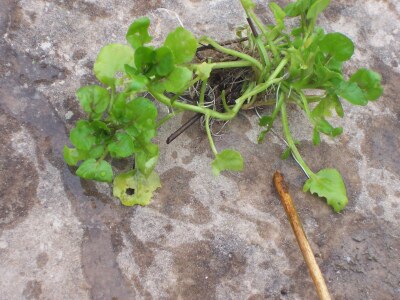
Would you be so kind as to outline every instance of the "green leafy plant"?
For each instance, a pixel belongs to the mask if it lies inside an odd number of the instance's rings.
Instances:
[[[324,169],[315,173],[305,163],[290,132],[287,107],[293,105],[300,107],[313,127],[312,141],[316,145],[320,143],[321,133],[334,138],[343,132],[342,127],[334,127],[327,119],[334,112],[340,117],[344,116],[342,99],[354,105],[364,105],[379,98],[382,93],[381,75],[367,69],[360,69],[348,78],[342,72],[343,63],[352,57],[354,50],[353,42],[346,36],[340,33],[327,33],[316,25],[317,16],[329,5],[330,0],[298,0],[283,8],[272,2],[269,6],[275,18],[275,24],[263,24],[255,13],[255,4],[250,0],[241,0],[249,24],[238,29],[238,39],[230,42],[221,44],[206,36],[197,39],[185,28],[179,27],[168,34],[164,43],[158,47],[150,45],[152,38],[148,31],[151,21],[145,16],[131,23],[126,36],[129,45],[110,44],[101,49],[94,66],[94,73],[103,86],[93,85],[80,88],[76,95],[83,109],[88,115],[87,120],[79,120],[70,133],[70,141],[74,148],[64,147],[64,159],[70,166],[78,166],[76,174],[82,178],[114,183],[114,196],[118,197],[124,205],[148,205],[153,193],[160,185],[160,180],[154,169],[158,161],[159,147],[152,141],[161,125],[183,111],[190,111],[204,117],[207,136],[215,159],[212,164],[212,171],[216,175],[225,170],[238,171],[243,169],[244,163],[240,153],[232,149],[217,150],[210,127],[210,120],[226,121],[234,118],[240,110],[269,105],[273,107],[272,113],[261,117],[259,142],[262,142],[279,116],[283,126],[283,131],[288,148],[281,157],[286,157],[291,153],[308,177],[303,189],[326,199],[336,212],[342,211],[348,202],[344,181],[336,169]],[[118,175],[114,174],[110,160],[132,157],[134,161],[134,168]],[[231,85],[229,89],[220,82],[216,82],[215,74],[241,77],[240,83]],[[171,109],[171,113],[158,120],[155,101]],[[219,97],[209,106],[208,93],[212,84],[219,86]],[[210,55],[206,58],[195,58],[202,51],[218,52],[223,59]],[[289,29],[286,24],[287,18],[297,18],[297,26]],[[192,93],[195,88],[199,96],[191,102],[184,96]],[[274,96],[266,100],[266,94]],[[228,91],[231,97],[227,98]]]

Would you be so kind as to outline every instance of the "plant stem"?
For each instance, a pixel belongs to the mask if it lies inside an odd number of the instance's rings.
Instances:
[[[218,43],[222,46],[225,46],[238,43],[241,43],[248,40],[248,38],[246,37],[242,37],[244,38],[235,39],[222,42],[220,42]],[[197,48],[197,52],[200,52],[209,49],[213,49],[213,47],[209,45],[204,45]]]
[[[215,146],[211,133],[209,121],[210,117],[208,116],[206,116],[205,119],[205,126],[207,134],[207,135],[211,149],[214,155],[217,156],[218,152]]]
[[[246,93],[236,100],[236,104],[235,105],[231,111],[235,113],[236,116],[236,114],[242,106],[245,100],[250,97],[259,93],[265,90],[270,86],[275,83],[281,82],[282,78],[276,78],[283,69],[285,65],[286,65],[288,61],[286,57],[280,63],[271,75],[267,81],[254,87],[249,93]]]
[[[253,103],[249,103],[242,106],[243,111],[244,110],[248,110],[252,109],[256,107],[267,106],[271,106],[276,104],[276,100],[274,99],[269,99],[267,100],[260,100]]]
[[[114,102],[114,98],[115,90],[113,87],[111,90],[111,94],[109,106],[107,111],[108,111],[109,114],[111,110]]]
[[[272,40],[269,31],[268,33],[265,27],[257,16],[252,9],[248,13],[249,17],[253,20],[260,29],[262,32],[271,48],[271,50],[273,54],[275,59],[277,59],[279,56],[276,46]]]
[[[225,90],[223,90],[221,94],[221,98],[222,100],[223,106],[226,112],[230,112],[231,109],[230,108],[227,103],[225,95]]]
[[[285,136],[287,142],[295,159],[306,174],[309,178],[315,176],[315,175],[307,165],[301,156],[295,144],[290,132],[287,116],[286,108],[286,104],[282,103],[281,111],[282,123]]]
[[[108,154],[109,152],[107,149],[98,160],[97,162],[100,162],[104,160]]]
[[[267,72],[270,70],[271,66],[270,60],[268,54],[267,54],[265,46],[264,46],[262,41],[260,37],[259,36],[255,38],[256,44],[259,51],[260,56],[263,58]]]
[[[245,67],[249,67],[253,66],[253,63],[245,60],[236,60],[238,61],[234,61],[218,62],[212,63],[213,67],[211,68],[216,69],[235,68]]]
[[[210,44],[212,46],[219,51],[229,55],[237,57],[247,61],[251,62],[253,66],[254,66],[260,71],[264,70],[262,65],[259,61],[252,57],[248,55],[238,51],[232,49],[226,48],[220,45],[215,41],[212,39],[208,37],[202,37],[201,40],[206,42]]]
[[[298,92],[298,93],[302,101],[304,108],[305,111],[310,120],[312,121],[312,119],[311,112],[309,107],[308,102],[303,92],[301,90],[299,91]]]
[[[230,114],[224,113],[222,113],[206,108],[195,105],[193,105],[176,101],[172,103],[170,98],[161,93],[158,93],[154,91],[150,90],[150,92],[154,98],[165,105],[169,107],[173,107],[184,110],[187,110],[211,116],[211,117],[216,118],[222,120],[229,120],[231,119],[235,116]]]
[[[205,94],[207,86],[207,80],[203,80],[205,81],[202,81],[201,89],[200,90],[199,105],[200,107],[204,107],[205,98]]]
[[[272,124],[276,118],[281,109],[282,105],[283,104],[285,99],[285,95],[283,94],[282,93],[279,97],[278,102],[276,102],[276,106],[271,115],[272,122],[271,123],[269,127],[272,127]]]

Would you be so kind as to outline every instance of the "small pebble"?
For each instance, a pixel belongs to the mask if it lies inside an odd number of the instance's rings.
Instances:
[[[65,115],[65,119],[67,120],[71,119],[73,115],[74,115],[72,111],[68,111]]]
[[[6,249],[8,247],[8,243],[6,241],[2,240],[0,242],[0,249]]]

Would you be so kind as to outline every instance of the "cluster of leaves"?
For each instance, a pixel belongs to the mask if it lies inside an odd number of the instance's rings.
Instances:
[[[351,58],[354,52],[354,45],[351,39],[341,33],[325,33],[323,29],[315,26],[318,15],[329,5],[330,0],[299,0],[289,4],[283,9],[273,3],[269,5],[275,16],[277,25],[272,28],[272,33],[281,36],[285,34],[284,18],[299,18],[299,26],[292,29],[282,44],[282,48],[278,45],[280,53],[284,52],[288,61],[287,77],[282,83],[282,92],[285,102],[293,102],[303,109],[314,128],[312,140],[315,145],[319,144],[321,140],[320,133],[334,138],[342,133],[344,128],[332,126],[326,118],[331,117],[334,110],[341,119],[344,115],[341,98],[354,105],[365,105],[370,101],[377,100],[382,93],[381,76],[373,71],[363,68],[357,71],[347,80],[342,72],[343,63]],[[324,169],[315,174],[306,166],[297,151],[293,151],[296,146],[291,142],[290,131],[286,129],[286,138],[289,143],[289,147],[309,178],[304,185],[304,191],[309,191],[327,199],[328,204],[332,206],[336,212],[341,211],[348,202],[345,185],[339,172],[334,169]],[[260,121],[260,126],[267,126],[260,137],[261,141],[271,127],[276,115],[270,116],[264,116]],[[306,96],[305,91],[315,90],[324,94],[317,96]],[[309,105],[314,102],[317,103],[312,110]],[[284,126],[288,123],[283,120]],[[282,118],[286,117],[284,112]]]
[[[225,170],[238,171],[243,170],[243,159],[239,152],[229,149],[217,152],[208,124],[210,119],[227,120],[234,118],[243,106],[251,107],[264,104],[257,102],[257,97],[270,89],[276,90],[276,97],[273,101],[274,108],[271,114],[263,116],[260,120],[260,126],[265,127],[258,138],[261,142],[280,114],[288,147],[285,156],[292,154],[309,178],[304,185],[304,189],[325,198],[335,211],[340,212],[347,204],[346,188],[340,173],[334,169],[324,169],[314,173],[305,163],[290,132],[286,106],[291,103],[300,106],[314,128],[312,140],[315,145],[321,142],[321,133],[334,138],[343,132],[342,127],[335,127],[327,120],[334,110],[339,117],[344,116],[341,98],[354,105],[365,105],[370,101],[378,99],[382,92],[380,75],[363,67],[348,78],[342,72],[343,63],[351,58],[354,52],[353,42],[342,33],[327,33],[316,25],[317,16],[329,5],[330,0],[298,0],[282,8],[276,3],[268,4],[275,18],[275,24],[264,25],[254,12],[255,4],[250,0],[240,0],[251,24],[237,33],[248,40],[243,42],[244,52],[224,47],[207,37],[196,38],[186,29],[179,27],[168,35],[164,43],[158,48],[148,44],[153,40],[149,33],[150,20],[145,17],[138,19],[129,27],[126,37],[128,45],[110,44],[101,49],[94,66],[94,73],[103,86],[94,85],[83,87],[77,91],[77,98],[89,119],[79,121],[70,133],[70,140],[74,148],[64,147],[64,158],[69,165],[78,167],[75,173],[82,178],[108,182],[114,181],[114,196],[118,197],[124,205],[148,205],[154,191],[160,186],[160,180],[154,169],[158,160],[159,147],[151,141],[156,135],[158,126],[174,115],[170,114],[157,123],[157,109],[154,103],[143,96],[149,93],[160,103],[174,109],[175,113],[187,110],[203,114],[205,118],[207,134],[215,159],[212,164],[212,171],[216,175]],[[208,81],[214,69],[247,68],[252,70],[252,74],[243,85],[241,95],[234,103],[228,105],[222,94],[224,111],[204,107],[204,99]],[[211,60],[201,63],[193,62],[199,44],[207,45],[227,55],[231,60],[220,62]],[[106,160],[134,157],[134,168],[115,176],[111,164]],[[200,81],[202,87],[197,105],[182,102],[179,96]],[[286,26],[286,18],[298,18],[298,26],[290,29]],[[319,93],[310,94],[313,90]]]
[[[197,41],[190,32],[182,28],[178,28],[169,34],[164,44],[158,48],[145,45],[153,39],[147,32],[151,21],[147,18],[140,18],[131,25],[126,36],[129,45],[117,44],[110,44],[102,48],[94,65],[94,72],[98,80],[106,86],[91,85],[80,88],[75,95],[88,116],[88,120],[79,120],[70,133],[70,140],[74,148],[64,147],[64,158],[69,166],[79,166],[75,173],[82,178],[105,182],[114,182],[114,195],[119,198],[123,204],[129,206],[137,204],[144,205],[149,203],[153,193],[160,185],[160,180],[154,169],[158,161],[159,147],[151,141],[157,135],[157,109],[153,102],[143,97],[143,93],[151,88],[158,92],[171,92],[176,93],[186,89],[186,85],[192,78],[192,71],[182,65],[193,60],[197,47]],[[133,169],[115,176],[111,164],[106,159],[119,159],[129,157],[134,157]]]

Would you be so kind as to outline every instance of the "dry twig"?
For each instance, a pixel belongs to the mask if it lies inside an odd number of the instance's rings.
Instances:
[[[285,210],[296,238],[301,251],[305,260],[316,289],[318,295],[321,300],[329,300],[331,299],[323,276],[317,263],[314,255],[304,231],[300,220],[290,195],[286,184],[282,175],[279,171],[276,171],[273,177],[274,184],[279,194],[281,202]]]

